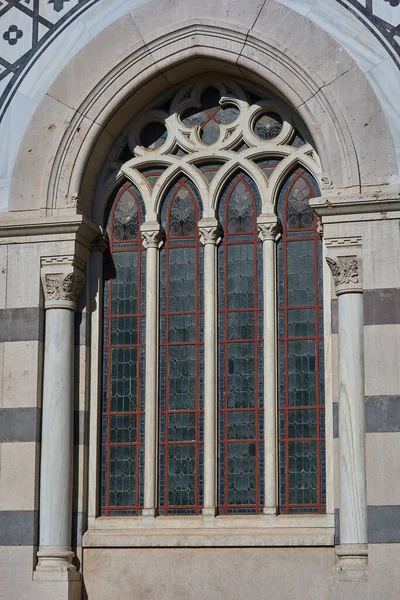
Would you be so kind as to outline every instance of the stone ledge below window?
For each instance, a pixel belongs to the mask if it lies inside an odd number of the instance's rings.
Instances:
[[[83,538],[83,547],[249,547],[277,547],[334,546],[334,536],[333,517],[329,515],[301,517],[298,523],[297,517],[288,516],[260,518],[234,517],[218,517],[210,520],[197,517],[176,520],[170,517],[160,517],[150,520],[142,518],[131,518],[129,524],[126,517],[102,517],[94,520],[94,528],[88,529]]]

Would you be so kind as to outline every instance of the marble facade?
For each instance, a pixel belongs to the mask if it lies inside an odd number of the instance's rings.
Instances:
[[[400,447],[400,267],[397,258],[400,252],[400,73],[399,42],[400,4],[395,0],[250,0],[203,1],[131,0],[0,2],[0,93],[2,100],[0,131],[0,566],[1,600],[156,598],[258,598],[268,592],[283,600],[303,596],[318,600],[397,598],[400,575],[400,487],[396,448]],[[312,202],[323,232],[327,420],[327,515],[276,515],[276,466],[269,460],[276,442],[274,395],[266,394],[265,419],[267,424],[266,471],[269,475],[262,520],[216,518],[215,469],[212,442],[216,426],[214,412],[206,412],[205,478],[208,483],[203,522],[177,517],[173,523],[155,517],[157,373],[157,279],[159,250],[163,242],[156,216],[141,228],[148,272],[146,338],[146,507],[142,519],[104,518],[98,516],[98,425],[100,316],[102,252],[107,244],[102,228],[104,208],[116,177],[113,149],[124,147],[128,123],[152,99],[173,86],[207,72],[245,79],[274,89],[300,115],[313,138],[318,155],[303,158],[320,182],[321,196]],[[206,268],[205,289],[213,291],[219,234],[216,222],[207,214],[201,225]],[[258,224],[265,264],[274,264],[278,229],[272,205],[266,203]],[[264,276],[265,339],[276,329],[274,269]],[[206,304],[205,346],[208,354],[214,351],[215,298],[209,293]],[[276,373],[276,352],[271,344],[264,356],[264,374]],[[208,398],[216,394],[216,373],[211,360],[205,375]]]

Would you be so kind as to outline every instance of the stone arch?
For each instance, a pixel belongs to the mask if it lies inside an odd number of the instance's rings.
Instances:
[[[119,133],[131,118],[151,99],[174,85],[205,72],[213,72],[249,80],[271,89],[286,100],[301,117],[313,137],[322,167],[321,188],[325,194],[346,195],[380,190],[382,185],[398,184],[397,166],[393,144],[385,116],[370,85],[356,64],[327,33],[297,14],[299,28],[304,27],[305,34],[301,44],[291,42],[290,31],[291,21],[286,25],[281,13],[292,14],[290,9],[280,6],[279,11],[269,10],[248,36],[237,26],[230,26],[229,19],[220,25],[200,22],[183,25],[176,23],[160,38],[141,41],[131,55],[105,73],[99,73],[98,83],[84,92],[71,89],[71,78],[92,67],[94,58],[107,39],[107,29],[86,46],[81,51],[62,72],[38,106],[21,145],[12,183],[10,202],[10,210],[25,210],[44,209],[46,215],[83,213],[89,218],[93,216],[92,202],[101,165]],[[378,138],[380,146],[380,152],[372,151]],[[264,31],[273,31],[273,37],[268,37]],[[315,61],[318,53],[324,56]]]

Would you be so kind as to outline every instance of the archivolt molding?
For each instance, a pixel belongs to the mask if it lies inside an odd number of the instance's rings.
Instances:
[[[301,58],[302,49],[289,47],[263,35],[261,40],[254,32],[248,36],[227,27],[191,24],[172,31],[140,48],[109,72],[89,94],[78,108],[52,154],[51,161],[43,161],[45,170],[40,179],[42,188],[34,195],[40,198],[47,197],[46,206],[50,215],[54,210],[81,210],[84,214],[91,215],[95,184],[98,177],[101,152],[105,155],[112,144],[111,139],[127,112],[127,104],[134,93],[155,95],[147,90],[155,86],[155,78],[159,78],[157,84],[159,92],[177,83],[179,77],[186,78],[191,60],[191,76],[213,70],[218,72],[224,62],[224,71],[248,80],[264,80],[265,84],[275,88],[279,95],[286,98],[303,118],[306,126],[312,133],[328,186],[334,194],[360,192],[362,167],[366,173],[373,168],[380,176],[369,178],[379,183],[395,172],[393,147],[387,135],[387,147],[382,149],[382,165],[372,164],[367,151],[361,157],[361,140],[355,140],[353,116],[346,113],[348,102],[341,87],[333,88],[324,76]],[[27,187],[24,178],[19,178],[12,192],[16,207],[24,196],[17,186]],[[80,208],[68,207],[67,198],[78,193],[82,199]],[[358,96],[363,91],[355,84],[353,102],[361,107],[365,105]],[[354,74],[361,76],[355,64],[348,58],[344,62],[353,64]],[[375,122],[387,129],[381,114]],[[100,135],[103,139],[101,146],[95,145]],[[379,108],[376,102],[373,108],[378,115]],[[37,121],[32,125],[33,129],[41,125]],[[186,61],[180,76],[180,65]]]

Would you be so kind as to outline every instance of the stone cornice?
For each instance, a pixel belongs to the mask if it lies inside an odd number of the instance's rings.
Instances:
[[[30,243],[36,241],[34,237],[39,238],[37,241],[43,241],[43,238],[58,238],[62,235],[73,236],[83,245],[89,248],[92,243],[98,236],[102,234],[101,228],[82,215],[66,215],[47,217],[39,216],[29,213],[29,217],[25,214],[16,216],[15,214],[5,213],[0,216],[0,244],[14,240],[19,243],[24,242],[23,238],[28,238],[26,241]]]
[[[400,211],[400,186],[391,186],[386,188],[376,189],[374,192],[353,194],[347,196],[343,195],[335,196],[331,194],[326,194],[310,200],[310,205],[319,216],[323,217],[323,223],[328,216],[335,216],[355,214],[380,213],[385,212]]]

